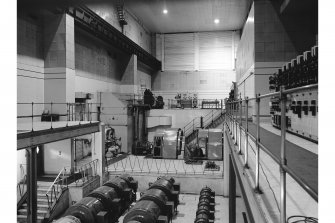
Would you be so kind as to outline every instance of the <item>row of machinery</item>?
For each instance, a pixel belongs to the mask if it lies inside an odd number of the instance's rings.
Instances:
[[[175,159],[179,158],[178,157],[181,153],[182,147],[182,143],[183,131],[179,128],[180,129],[174,128],[168,128],[170,129],[160,130],[162,131],[157,131],[154,136],[153,147],[151,153],[153,158]]]
[[[126,174],[124,174],[107,182],[102,186],[91,192],[89,195],[73,205],[65,212],[64,217],[54,222],[56,223],[111,223],[118,222],[119,217],[129,208],[132,203],[136,201],[136,194],[138,186],[138,182],[136,181],[130,176]]]
[[[194,223],[210,223],[214,222],[215,216],[215,192],[211,190],[212,189],[206,186],[207,187],[202,188],[201,192],[200,193],[197,211],[196,212],[196,217]]]
[[[177,212],[177,207],[179,203],[180,184],[175,182],[174,178],[162,177],[158,177],[156,182],[149,184],[149,189],[145,192],[144,192],[139,200],[129,211],[124,218],[123,223],[165,223],[172,222],[172,218]]]
[[[153,93],[149,90],[151,89],[146,89],[144,92],[144,104],[148,105],[153,109],[163,109],[164,107],[164,103],[163,98],[164,97],[160,96],[155,97]]]
[[[176,108],[183,108],[181,109],[188,108],[197,108],[198,96],[197,94],[192,94],[186,93],[180,94],[182,93],[178,93],[175,97],[175,98],[177,102],[175,105],[171,105],[171,108],[175,107]]]
[[[199,129],[198,132],[197,143],[195,144],[189,144],[185,149],[185,159],[190,160],[222,160],[223,158],[223,134],[222,129]]]
[[[288,95],[286,107],[286,125],[288,131],[315,142],[318,142],[318,89],[312,89],[296,92]],[[279,71],[269,78],[270,90],[273,91],[279,91],[282,85],[285,89],[295,88],[318,83],[318,46],[313,46],[311,51],[307,51],[302,55],[299,56],[283,66]],[[281,124],[281,115],[280,100],[279,96],[271,97],[270,108],[270,112],[272,119],[272,125],[276,127],[280,128]]]

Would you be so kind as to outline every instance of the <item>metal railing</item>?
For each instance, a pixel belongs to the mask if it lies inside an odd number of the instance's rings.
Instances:
[[[95,176],[97,176],[97,165],[99,161],[100,160],[96,159],[82,165],[78,168],[77,167],[72,171],[76,174],[73,174],[74,178],[74,181],[77,187],[80,179],[82,183],[88,182],[93,179],[94,179]],[[77,175],[79,172],[79,177],[77,177]]]
[[[80,123],[84,122],[85,123],[95,121],[100,121],[100,113],[101,103],[56,103],[52,102],[48,103],[44,103],[34,102],[26,103],[18,102],[17,107],[18,112],[17,119],[18,123],[28,123],[30,127],[24,127],[25,129],[18,129],[18,131],[24,130],[29,132],[29,130],[25,128],[30,128],[32,132],[36,126],[34,126],[34,123],[39,122],[50,123],[50,127],[52,130],[55,126],[55,122],[61,121],[66,122],[66,127],[69,126],[69,122],[75,121]],[[45,114],[42,112],[47,111]]]
[[[192,120],[183,127],[184,136],[185,138],[189,136],[196,130],[199,128],[205,128],[207,127],[223,114],[223,110],[221,109],[217,110],[213,110],[209,112],[204,116],[197,117]]]
[[[259,183],[260,161],[260,149],[270,156],[280,167],[280,223],[286,223],[286,172],[316,201],[318,201],[318,192],[312,188],[300,177],[287,166],[286,151],[286,147],[285,143],[286,139],[286,107],[287,95],[296,92],[318,88],[318,84],[311,85],[285,90],[282,87],[279,92],[275,92],[262,95],[257,94],[255,98],[250,98],[246,97],[245,99],[240,98],[239,100],[226,103],[226,124],[234,142],[238,147],[238,154],[243,155],[244,155],[244,166],[248,168],[248,144],[249,137],[256,145],[255,184],[255,191],[259,193],[260,191]],[[280,96],[281,118],[281,134],[280,159],[276,157],[273,153],[260,142],[260,103],[261,99],[268,98],[275,96]],[[253,100],[256,102],[256,135],[255,137],[250,133],[248,123],[249,102]],[[244,153],[242,154],[242,132],[244,132],[245,138],[244,149]],[[245,125],[247,127],[243,127],[243,115],[244,115]],[[243,112],[243,103],[245,108],[245,115]]]
[[[50,186],[45,194],[45,197],[46,195],[49,210],[51,210],[52,206],[54,202],[57,202],[59,193],[63,190],[63,188],[68,186],[67,183],[66,170],[65,166],[59,173],[53,182]]]
[[[186,108],[195,109],[222,109],[223,105],[223,100],[221,99],[167,99],[167,103],[165,107],[165,108],[170,109],[175,109],[177,108],[182,109]],[[166,104],[166,100],[164,100],[165,102]]]
[[[69,167],[64,167],[59,173],[53,182],[50,186],[45,194],[46,198],[47,198],[48,206],[48,207],[50,211],[53,205],[53,204],[57,202],[59,197],[59,193],[65,188],[68,188],[69,183],[69,179],[72,178],[76,185],[77,186],[80,179],[84,184],[84,182],[89,181],[94,178],[97,174],[97,165],[98,159],[94,160],[89,162],[85,164],[84,164],[78,168],[74,167],[73,168]],[[79,177],[76,176],[79,175]]]
[[[174,174],[197,175],[213,175],[223,177],[223,161],[215,161],[216,164],[220,166],[220,170],[207,169],[205,166],[205,161],[201,164],[186,164],[183,159],[160,159],[144,158],[143,156],[129,155],[127,157],[111,164],[107,166],[108,171],[113,172],[143,173],[162,174]]]

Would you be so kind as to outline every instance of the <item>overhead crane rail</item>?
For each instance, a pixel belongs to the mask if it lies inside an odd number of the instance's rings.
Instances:
[[[70,7],[65,11],[74,18],[76,24],[77,24],[94,35],[106,41],[122,51],[131,55],[133,54],[137,55],[138,59],[150,67],[155,70],[161,70],[161,62],[130,39],[99,16],[93,11],[87,7],[83,5],[80,6]]]

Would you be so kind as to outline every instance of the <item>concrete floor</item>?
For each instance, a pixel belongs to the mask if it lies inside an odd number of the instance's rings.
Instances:
[[[286,132],[286,140],[309,151],[315,154],[318,154],[318,144],[312,142],[295,135],[288,132]],[[281,131],[278,129],[272,126],[272,124],[268,122],[263,122],[265,123],[260,123],[260,126],[266,130],[275,134],[279,136],[281,135]]]
[[[189,223],[194,222],[196,216],[196,212],[199,198],[199,195],[184,194],[180,194],[179,197],[180,203],[178,207],[178,211],[177,215],[173,218],[172,223]],[[228,198],[221,196],[215,196],[215,223],[228,223],[229,221],[228,215],[229,211],[228,207]],[[242,212],[244,211],[244,207],[243,202],[241,198],[236,198],[236,209],[237,211],[236,216],[237,222],[243,222]],[[126,213],[119,218],[119,222],[122,223]]]
[[[258,195],[258,200],[265,214],[270,222],[279,222],[279,217],[280,213],[279,209],[280,203],[280,173],[278,164],[268,155],[264,152],[261,151],[260,156],[260,187],[263,193],[264,194]],[[305,216],[318,217],[318,202],[314,201],[295,181],[288,173],[287,175],[287,217],[294,215],[301,215]],[[245,171],[245,176],[250,179],[254,188],[255,170],[256,163],[255,160],[255,143],[249,139],[249,150],[248,163],[251,168]],[[242,133],[242,153],[245,154],[245,137]],[[243,154],[240,158],[241,162],[245,159]],[[300,167],[300,171],[305,171],[304,166]],[[261,137],[266,135],[261,133]],[[296,165],[301,165],[301,163],[296,163]],[[271,125],[266,127],[270,129]],[[294,142],[298,143],[298,139]],[[315,153],[310,153],[312,154],[317,156]],[[317,180],[317,178],[313,180]]]

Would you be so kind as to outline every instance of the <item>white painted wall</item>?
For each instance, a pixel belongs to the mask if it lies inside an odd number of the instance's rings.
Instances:
[[[26,150],[25,149],[17,151],[17,182],[21,180],[23,176],[21,173],[20,165],[22,164],[26,164],[26,158],[25,156]],[[26,165],[23,165],[24,172],[26,173]]]
[[[45,174],[58,174],[62,168],[71,166],[71,141],[72,140],[68,139],[66,140],[58,141],[53,143],[45,144],[44,147],[44,166]]]

